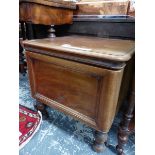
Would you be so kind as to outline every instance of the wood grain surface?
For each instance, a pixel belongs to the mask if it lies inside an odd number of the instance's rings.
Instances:
[[[24,0],[26,1],[21,1],[19,7],[19,15],[20,21],[31,22],[34,24],[54,25],[69,24],[73,23],[72,22],[72,18],[73,14],[72,5],[67,5],[56,3],[45,1],[34,1],[34,3],[33,0],[29,1]],[[45,2],[50,4],[44,4]]]

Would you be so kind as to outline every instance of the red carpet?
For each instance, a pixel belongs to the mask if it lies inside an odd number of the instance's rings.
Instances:
[[[19,145],[20,149],[24,147],[30,140],[37,131],[39,128],[42,120],[42,116],[40,112],[39,111],[37,112],[20,105],[19,108]]]

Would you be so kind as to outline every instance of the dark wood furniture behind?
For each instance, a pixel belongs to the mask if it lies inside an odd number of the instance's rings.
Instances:
[[[19,0],[19,19],[21,27],[20,39],[19,48],[20,46],[19,57],[20,60],[19,65],[20,63],[19,68],[20,72],[25,74],[26,72],[26,65],[25,58],[22,46],[22,40],[28,39],[30,40],[31,39],[38,38],[38,36],[39,35],[35,34],[34,24],[38,24],[41,25],[42,28],[44,32],[45,33],[41,36],[44,37],[47,35],[46,37],[55,37],[55,30],[53,29],[53,25],[71,24],[72,22],[73,14],[73,10],[77,9],[75,3],[71,2],[72,1],[54,0],[49,1],[45,0]]]
[[[19,30],[20,28],[19,37],[19,72],[23,74],[24,76],[27,70],[27,66],[24,50],[22,41],[27,39],[30,40],[35,38],[35,36],[32,23],[28,22],[26,22],[20,21],[19,23],[20,27]]]
[[[35,24],[53,25],[57,25],[68,24],[72,23],[73,10],[76,9],[76,4],[70,1],[54,0],[49,1],[43,0],[20,0],[19,3],[20,4],[19,11],[20,20],[23,21],[27,21],[31,22]]]
[[[57,37],[58,36],[64,36],[74,34],[78,35],[93,36],[103,38],[110,38],[127,39],[134,40],[135,36],[135,20],[134,18],[130,16],[118,15],[106,16],[96,15],[92,15],[86,16],[88,15],[82,16],[74,15],[73,18],[73,23],[70,25],[67,24],[58,26],[56,24],[55,28]]]
[[[22,41],[26,39],[26,37],[25,26],[23,22],[20,22],[19,25],[19,72],[23,74],[23,76],[26,72],[26,63],[24,54],[23,50],[25,50],[23,48]]]
[[[118,134],[118,145],[116,147],[117,150],[119,155],[125,155],[124,150],[124,146],[128,141],[129,136],[131,132],[133,129],[134,128],[129,128],[129,127],[131,123],[135,123],[136,122],[131,122],[131,121],[135,115],[134,116],[135,100],[135,75],[133,72],[132,79],[132,84],[130,88],[129,98],[128,100],[128,104],[124,113],[124,118],[123,116],[122,121],[119,127]]]
[[[19,3],[19,18],[21,22],[29,22],[35,24],[51,25],[50,29],[49,27],[49,33],[52,34],[48,36],[51,37],[55,37],[54,32],[56,31],[52,28],[54,24],[55,25],[71,24],[72,22],[73,14],[73,10],[77,9],[75,3],[71,2],[72,1],[54,0],[49,1],[43,0],[20,0]],[[33,32],[32,30],[31,32]]]
[[[93,147],[95,151],[99,152],[105,149],[105,143],[107,139],[107,134],[111,126],[116,113],[119,108],[121,100],[119,98],[124,91],[124,87],[121,87],[125,67],[130,59],[131,59],[134,52],[134,41],[129,40],[111,39],[81,36],[69,36],[67,37],[59,37],[48,39],[40,39],[29,41],[24,41],[24,46],[27,52],[26,53],[32,96],[38,101],[61,111],[72,116],[77,119],[82,121],[92,127],[98,132],[95,135],[96,139]]]

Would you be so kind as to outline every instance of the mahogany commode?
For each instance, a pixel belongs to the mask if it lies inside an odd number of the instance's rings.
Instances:
[[[124,82],[122,79],[125,67],[128,63],[134,53],[134,41],[129,40],[113,39],[92,37],[80,36],[68,36],[64,37],[61,37],[24,41],[24,46],[26,50],[26,55],[28,66],[28,70],[31,89],[32,96],[40,102],[52,107],[72,116],[76,119],[80,120],[96,130],[95,141],[93,147],[98,153],[105,148],[104,143],[107,139],[107,134],[111,126],[116,113],[121,103],[120,99],[125,87],[120,86]]]

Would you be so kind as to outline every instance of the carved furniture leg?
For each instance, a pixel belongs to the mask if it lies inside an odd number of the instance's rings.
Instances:
[[[129,129],[129,125],[131,120],[133,116],[133,114],[135,103],[135,84],[134,84],[135,82],[133,78],[132,84],[132,88],[130,92],[129,101],[129,102],[128,106],[127,111],[124,116],[123,120],[119,127],[118,136],[118,145],[116,147],[117,151],[119,155],[126,155],[124,154],[124,150],[123,148],[126,143],[127,143],[130,132]]]
[[[107,133],[103,133],[98,131],[96,131],[94,137],[95,135],[95,140],[93,146],[93,150],[97,152],[101,152],[105,150],[106,148],[105,144],[107,140],[108,136],[108,134]]]
[[[46,105],[43,104],[37,101],[36,102],[35,108],[40,111],[45,118],[46,119],[49,117],[48,112],[46,110]]]

